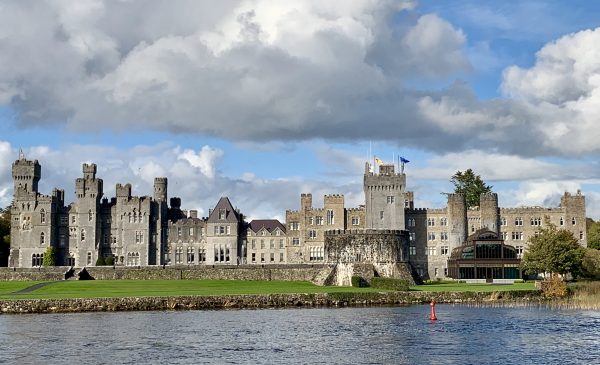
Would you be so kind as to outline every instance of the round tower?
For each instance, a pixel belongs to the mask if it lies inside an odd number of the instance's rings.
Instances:
[[[500,223],[500,219],[498,203],[498,195],[495,193],[482,193],[480,196],[480,216],[481,228],[484,228],[496,233],[499,234]]]
[[[461,245],[466,241],[467,235],[467,209],[466,200],[464,194],[457,193],[448,194],[448,210],[450,230],[448,240],[451,248],[457,247]]]
[[[154,200],[158,202],[167,202],[167,197],[168,179],[165,177],[156,177],[154,180]]]

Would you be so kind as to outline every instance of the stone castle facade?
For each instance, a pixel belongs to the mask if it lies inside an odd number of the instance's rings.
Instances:
[[[452,250],[465,242],[468,235],[483,228],[496,232],[521,255],[526,250],[528,240],[547,219],[556,225],[572,232],[586,247],[585,224],[585,198],[579,191],[575,194],[564,193],[558,208],[531,207],[499,208],[496,193],[482,194],[480,207],[468,209],[463,195],[448,194],[448,207],[435,209],[414,208],[413,192],[406,191],[406,175],[395,171],[395,165],[381,164],[376,172],[368,162],[365,166],[364,181],[365,205],[347,209],[342,195],[325,195],[323,207],[313,207],[311,194],[301,194],[299,210],[286,210],[286,223],[271,219],[247,221],[225,196],[220,198],[207,217],[198,217],[197,211],[181,210],[181,198],[168,198],[168,180],[164,177],[154,178],[154,196],[132,196],[131,184],[117,184],[113,198],[104,198],[103,181],[96,176],[97,168],[95,164],[82,164],[82,176],[75,181],[75,201],[66,206],[64,190],[54,189],[51,195],[44,195],[37,191],[42,169],[39,163],[21,157],[13,163],[14,198],[11,210],[11,247],[9,261],[11,267],[41,267],[47,246],[56,248],[56,264],[75,267],[93,266],[99,257],[113,257],[114,266],[179,265],[240,265],[340,263],[375,264],[382,266],[396,262],[407,263],[423,279],[443,278],[447,276],[447,261]]]

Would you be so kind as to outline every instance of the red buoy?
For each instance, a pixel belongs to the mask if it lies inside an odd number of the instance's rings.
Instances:
[[[432,320],[437,320],[436,314],[435,311],[435,301],[431,301],[430,305],[431,309],[431,311],[429,319]]]

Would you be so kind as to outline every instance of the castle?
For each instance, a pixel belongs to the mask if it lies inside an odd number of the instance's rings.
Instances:
[[[564,193],[558,208],[530,207],[500,209],[496,193],[482,194],[479,207],[469,209],[462,194],[449,194],[447,207],[438,209],[414,208],[413,192],[406,191],[406,174],[396,171],[394,164],[365,165],[363,188],[366,204],[353,208],[346,208],[343,195],[325,195],[323,207],[313,207],[311,194],[301,194],[299,210],[287,210],[285,224],[273,219],[245,221],[243,214],[235,208],[227,197],[221,197],[205,218],[198,217],[197,211],[181,210],[181,198],[168,198],[168,180],[164,177],[154,178],[154,196],[133,196],[131,184],[117,184],[113,199],[104,198],[103,181],[96,176],[96,164],[82,164],[82,177],[75,179],[75,201],[66,206],[64,190],[54,189],[51,195],[44,195],[37,191],[42,169],[37,160],[31,162],[22,155],[13,164],[14,198],[11,210],[11,243],[9,267],[37,267],[42,265],[43,256],[49,246],[56,248],[56,265],[82,267],[95,265],[99,257],[112,257],[114,266],[177,265],[241,265],[347,263],[379,265],[380,270],[394,270],[388,265],[400,262],[410,265],[411,270],[423,279],[443,278],[448,276],[448,261],[452,250],[464,244],[468,236],[481,230],[492,231],[507,244],[513,246],[519,256],[526,250],[528,240],[547,219],[555,225],[573,232],[583,246],[587,245],[585,233],[585,198],[579,191],[575,194]]]

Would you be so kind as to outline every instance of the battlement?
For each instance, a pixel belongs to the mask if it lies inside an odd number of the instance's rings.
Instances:
[[[363,207],[353,208],[346,208],[347,212],[351,213],[358,212],[364,212],[365,210],[364,205]]]
[[[344,197],[343,195],[335,194],[329,194],[324,196],[324,203],[325,205],[332,204],[344,204]]]
[[[128,183],[123,185],[124,184],[117,183],[116,186],[116,197],[119,198],[131,198],[131,194],[132,188],[131,184]]]
[[[443,207],[445,208],[416,208],[408,209],[406,210],[406,214],[446,214],[447,212],[447,207]]]
[[[401,235],[408,231],[398,230],[389,230],[367,229],[336,229],[332,230],[328,230],[324,231],[324,235],[327,236],[345,235],[352,234],[357,234],[364,235],[362,234],[375,235]]]
[[[546,212],[549,213],[559,213],[565,210],[562,208],[549,208],[538,206],[521,206],[523,207],[509,208],[500,208],[500,214],[509,214],[513,213],[524,214],[542,214]]]

